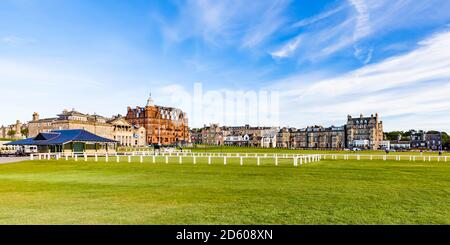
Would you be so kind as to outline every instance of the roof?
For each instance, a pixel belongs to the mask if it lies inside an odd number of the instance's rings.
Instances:
[[[72,142],[84,142],[107,143],[112,143],[116,141],[102,137],[96,135],[85,130],[79,129],[75,129],[73,130],[58,130],[52,131],[48,133],[40,133],[35,137],[8,143],[8,145],[57,145],[64,144]]]

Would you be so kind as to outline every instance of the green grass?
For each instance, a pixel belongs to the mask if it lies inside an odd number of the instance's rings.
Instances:
[[[204,145],[197,145],[191,148],[185,148],[195,152],[217,152],[250,153],[283,153],[314,154],[318,153],[323,154],[364,154],[381,155],[386,154],[384,150],[371,151],[367,150],[363,151],[357,151],[331,150],[302,150],[294,149],[272,148],[243,147],[231,146],[226,146]],[[420,155],[420,151],[408,151],[406,152],[391,152],[390,155]],[[439,152],[433,151],[435,152],[423,151],[422,155],[427,155],[437,156]],[[450,156],[450,152],[443,152],[443,156],[444,155]]]
[[[226,166],[217,158],[210,166],[201,158],[196,165],[186,159],[181,165],[174,157],[169,164],[163,164],[159,158],[157,163],[138,163],[136,156],[131,163],[115,163],[111,157],[109,163],[88,161],[42,160],[0,165],[0,224],[450,224],[450,163],[395,161],[360,161],[326,160],[297,167],[292,167],[292,160],[280,160],[280,166],[273,166],[273,159],[262,159],[261,166],[256,166],[254,160],[247,159],[242,167],[237,159],[229,160]]]

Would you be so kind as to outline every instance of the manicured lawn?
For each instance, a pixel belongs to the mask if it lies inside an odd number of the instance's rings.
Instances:
[[[168,164],[147,162],[117,163],[110,160],[107,164],[101,159],[97,162],[42,160],[0,165],[0,224],[7,224],[450,224],[450,163],[397,161],[339,160],[326,160],[297,167],[292,167],[292,161],[280,160],[280,166],[273,166],[273,159],[263,159],[260,166],[248,159],[242,167],[237,159],[229,160],[225,167],[219,160],[210,165],[200,158],[195,165],[187,159],[181,165],[174,159]]]
[[[301,150],[293,149],[271,148],[242,147],[230,146],[225,146],[203,145],[197,145],[192,148],[185,148],[195,152],[229,152],[238,153],[236,152],[245,153],[283,153],[314,154],[360,154],[364,154],[381,155],[386,154],[385,151],[380,150],[376,151],[357,151],[331,150]],[[391,152],[388,154],[395,155],[421,155],[419,151],[409,151],[405,152]],[[421,154],[426,155],[437,156],[439,152],[431,152],[425,151]],[[450,152],[443,152],[443,156],[444,155],[450,156]]]

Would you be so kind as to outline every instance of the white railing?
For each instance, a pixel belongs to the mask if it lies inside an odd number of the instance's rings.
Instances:
[[[148,152],[140,151],[142,152],[106,153],[39,153],[30,155],[30,160],[53,159],[58,160],[62,158],[66,160],[72,159],[75,161],[93,159],[97,163],[101,156],[105,162],[113,161],[118,162],[125,161],[132,162],[132,157],[139,157],[139,162],[148,162],[148,158],[152,163],[156,163],[157,158],[162,159],[164,163],[169,163],[171,159],[177,159],[178,163],[182,164],[185,159],[191,159],[194,165],[197,163],[197,159],[202,158],[208,160],[208,164],[211,164],[213,159],[219,159],[225,166],[228,159],[239,159],[239,164],[244,166],[244,162],[248,159],[256,160],[257,165],[260,165],[261,159],[273,159],[273,164],[277,167],[280,159],[290,159],[292,164],[296,166],[308,163],[324,160],[355,160],[359,161],[363,160],[404,161],[410,161],[414,162],[418,161],[427,162],[435,161],[440,162],[447,162],[450,156],[410,155],[391,155],[349,154],[297,154],[263,153],[244,153],[192,152]]]

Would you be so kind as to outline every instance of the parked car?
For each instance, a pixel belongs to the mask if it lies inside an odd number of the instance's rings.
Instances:
[[[28,155],[33,154],[38,152],[37,146],[33,145],[25,145],[18,148],[15,154],[18,155]]]

